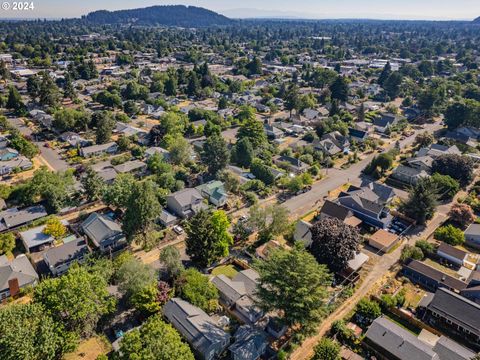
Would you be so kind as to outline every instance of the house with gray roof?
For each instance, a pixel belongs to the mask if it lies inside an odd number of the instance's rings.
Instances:
[[[26,255],[22,254],[10,261],[5,255],[0,255],[0,302],[2,302],[9,297],[17,295],[21,289],[29,286],[33,286],[37,284],[39,277]]]
[[[148,159],[154,155],[155,154],[160,154],[164,161],[169,161],[170,157],[170,152],[167,150],[163,148],[159,147],[150,147],[145,151],[145,155],[147,159]]]
[[[447,334],[451,334],[455,338],[461,339],[464,344],[480,352],[480,304],[474,302],[456,293],[445,288],[439,288],[431,298],[427,301],[421,304],[424,309],[422,319],[423,321]]]
[[[255,323],[263,316],[263,312],[255,303],[255,296],[259,275],[257,272],[252,269],[247,269],[240,272],[232,279],[222,274],[212,278],[212,282],[218,290],[220,295],[220,299],[222,303],[236,313],[241,320],[245,322]]]
[[[203,196],[197,189],[193,188],[185,188],[185,189],[178,191],[167,196],[167,208],[170,212],[183,219],[189,218],[196,214],[199,211],[208,207],[203,201]]]
[[[480,249],[480,224],[473,223],[465,230],[464,234],[465,236],[465,240],[466,244],[470,246],[475,248]]]
[[[105,215],[94,212],[81,224],[81,228],[86,235],[92,242],[102,253],[119,251],[127,245],[126,237],[122,231],[120,225],[109,217]]]
[[[265,332],[247,325],[243,325],[238,328],[234,336],[235,341],[229,348],[233,360],[256,360],[265,354],[268,346],[268,340],[267,335]]]
[[[48,215],[43,205],[36,205],[24,209],[12,208],[0,212],[0,232],[14,229],[21,226],[26,225],[30,223],[35,220],[39,219]]]
[[[391,221],[392,217],[387,206],[391,201],[395,194],[391,187],[376,182],[372,182],[361,187],[351,186],[345,191],[342,191],[336,201],[339,204],[347,208],[353,212],[354,216],[371,226],[382,229],[387,228]]]
[[[139,174],[145,171],[147,167],[147,164],[142,161],[138,160],[131,160],[133,161],[128,161],[124,163],[117,165],[113,167],[117,173],[126,173]]]
[[[172,298],[163,306],[163,313],[165,317],[173,326],[186,340],[190,345],[197,356],[203,360],[211,360],[217,357],[226,349],[230,342],[230,335],[218,326],[212,318],[201,309],[179,298]]]
[[[274,163],[278,166],[284,164],[287,166],[288,170],[296,174],[300,174],[305,172],[311,167],[307,164],[298,159],[293,157],[280,155],[281,156],[276,156],[273,160]]]
[[[44,253],[43,257],[44,261],[53,276],[59,276],[67,272],[70,267],[74,262],[83,263],[86,257],[89,253],[89,249],[84,238],[77,238],[73,240],[56,247],[51,248]]]
[[[114,142],[109,142],[109,143],[94,145],[82,148],[81,148],[79,152],[82,157],[87,158],[98,156],[105,154],[115,154],[118,150],[118,145]]]
[[[55,240],[53,236],[46,234],[43,232],[46,226],[47,225],[42,225],[19,233],[19,236],[22,242],[24,247],[28,253],[44,250],[42,249],[52,246]]]
[[[433,350],[430,345],[420,340],[412,333],[382,316],[374,320],[367,331],[364,342],[369,348],[380,355],[380,358],[404,360],[440,360],[440,357]]]
[[[403,165],[398,165],[393,171],[391,177],[406,184],[413,185],[417,184],[419,180],[425,178],[429,177],[429,174],[424,170],[420,168],[415,168]]]
[[[0,175],[7,175],[13,172],[17,169],[24,171],[32,168],[33,166],[32,162],[27,158],[24,156],[19,156],[7,161],[0,161]]]
[[[444,336],[437,336],[427,332],[429,336],[422,336],[425,330],[417,337],[412,333],[383,316],[376,319],[367,331],[364,342],[369,348],[374,350],[380,358],[407,360],[421,360],[425,359],[440,360],[470,360],[477,354],[454,341]]]

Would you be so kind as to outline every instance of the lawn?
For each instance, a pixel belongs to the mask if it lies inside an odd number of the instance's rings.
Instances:
[[[93,337],[80,343],[78,347],[75,352],[69,353],[64,356],[63,360],[92,360],[96,359],[99,355],[106,354],[111,351],[111,346],[106,340],[99,337]]]
[[[232,279],[236,276],[238,272],[237,268],[233,265],[224,265],[216,267],[212,272],[212,275],[216,276],[222,274]]]
[[[446,274],[456,278],[458,278],[460,277],[458,273],[454,270],[450,268],[444,266],[440,264],[439,263],[427,258],[424,261],[425,264],[443,272]]]

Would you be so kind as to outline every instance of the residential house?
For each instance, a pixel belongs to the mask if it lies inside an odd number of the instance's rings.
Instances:
[[[439,337],[430,333],[426,336],[422,335],[424,331],[418,336],[392,321],[386,317],[382,316],[374,320],[370,326],[365,336],[364,343],[369,349],[374,351],[376,356],[380,360],[468,360],[472,359],[475,353],[450,339],[444,336]]]
[[[34,228],[29,229],[25,231],[20,232],[19,235],[25,249],[29,253],[40,251],[53,245],[55,240],[53,236],[44,233],[46,225],[42,225]],[[69,223],[65,220],[61,222],[65,225]]]
[[[480,249],[480,224],[473,223],[465,230],[464,234],[465,236],[465,240],[466,244],[470,246],[475,248]]]
[[[354,216],[352,211],[346,207],[338,203],[331,201],[327,199],[322,206],[320,210],[320,221],[327,218],[336,218],[340,220],[346,224],[351,226],[356,227],[362,223],[360,219]]]
[[[461,339],[463,343],[473,347],[476,351],[480,351],[480,304],[474,302],[456,293],[445,288],[439,288],[435,294],[422,303],[423,313],[422,320],[445,333],[450,334],[456,338]]]
[[[455,277],[449,275],[420,261],[411,259],[403,265],[402,274],[411,280],[413,283],[418,284],[430,291],[435,291],[440,288],[445,288],[456,291],[461,291],[467,287],[467,283]]]
[[[60,135],[59,139],[64,142],[68,143],[71,147],[84,147],[89,146],[91,145],[91,141],[84,139],[83,137],[78,134],[74,132],[65,132]]]
[[[43,205],[36,205],[24,209],[12,208],[0,212],[0,232],[7,230],[11,230],[21,226],[26,225],[30,223],[35,220],[39,219],[48,215]]]
[[[262,311],[255,303],[255,294],[259,276],[257,272],[251,269],[247,269],[239,272],[233,279],[231,279],[223,274],[213,277],[211,281],[219,291],[221,301],[226,307],[230,309],[244,322],[256,323],[263,315]]]
[[[396,125],[399,121],[400,119],[401,118],[393,114],[386,113],[382,113],[382,114],[374,119],[373,122],[374,127],[375,131],[384,134],[394,125]]]
[[[343,153],[348,153],[350,148],[350,142],[347,136],[342,135],[339,131],[334,131],[323,135],[321,139],[324,140],[329,140],[335,144],[338,148],[340,148]]]
[[[150,147],[145,151],[145,155],[147,159],[151,158],[154,154],[158,154],[162,156],[163,160],[168,161],[169,161],[170,157],[170,155],[169,151],[160,147]]]
[[[390,203],[394,196],[394,192],[392,188],[375,182],[372,182],[367,185],[361,187],[351,186],[345,191],[341,192],[336,202],[351,210],[356,217],[365,223],[371,226],[383,229],[387,228],[391,221],[392,217],[387,206]]]
[[[219,356],[226,349],[230,342],[230,335],[220,328],[211,317],[206,314],[203,310],[179,298],[171,298],[163,307],[163,313],[165,317],[173,326],[186,340],[191,346],[198,358],[205,360],[211,360]]]
[[[285,136],[284,132],[277,127],[273,126],[269,124],[264,124],[264,131],[268,138],[273,139],[279,139]]]
[[[89,253],[89,249],[84,239],[80,238],[77,238],[72,241],[67,242],[57,247],[53,247],[46,251],[43,257],[45,263],[49,269],[53,276],[59,276],[67,272],[70,266],[75,262],[82,264]]]
[[[475,147],[480,139],[480,129],[475,128],[471,127],[460,127],[448,132],[445,137],[449,139],[454,140],[472,147]]]
[[[105,154],[115,154],[118,150],[118,145],[114,142],[110,142],[104,144],[94,145],[86,147],[80,149],[80,155],[85,158],[88,158]]]
[[[465,297],[475,302],[480,303],[480,270],[475,270],[477,271],[472,271],[468,279],[467,280],[468,284],[466,289],[461,290],[460,294]]]
[[[296,224],[294,233],[293,237],[294,237],[295,242],[300,241],[304,244],[305,248],[311,247],[310,246],[312,242],[312,238],[311,227],[314,226],[310,223],[302,220],[299,220]]]
[[[158,220],[162,225],[166,227],[174,225],[179,221],[179,218],[173,214],[168,211],[164,209],[162,209],[162,211],[160,215]]]
[[[361,143],[365,142],[369,137],[369,135],[368,131],[361,130],[359,129],[349,128],[348,131],[349,135],[351,140],[354,141]]]
[[[124,163],[117,165],[113,167],[117,173],[127,173],[136,174],[138,175],[144,172],[145,172],[146,168],[147,168],[147,164],[142,161],[138,160],[131,160],[133,161],[128,161]]]
[[[406,184],[413,185],[417,184],[419,180],[425,178],[429,177],[428,173],[420,167],[421,168],[415,168],[403,165],[398,165],[393,171],[391,177],[396,180],[397,180]]]
[[[471,270],[477,270],[477,265],[479,260],[478,255],[471,254],[468,252],[443,242],[442,241],[437,249],[436,255],[452,264],[456,265],[459,267],[465,267]]]
[[[232,360],[259,360],[265,353],[269,344],[267,336],[265,332],[247,325],[242,325],[236,331],[234,336],[235,342],[228,348],[231,354]]]
[[[167,209],[173,213],[177,216],[183,219],[189,218],[191,217],[201,210],[207,208],[207,205],[203,201],[203,197],[201,193],[197,189],[193,188],[185,188],[185,189],[178,191],[167,196]]]
[[[32,168],[33,166],[32,162],[27,158],[24,156],[19,156],[17,157],[7,161],[0,161],[0,175],[6,175],[11,173],[18,169],[22,171],[28,170]]]
[[[277,166],[284,165],[292,172],[296,174],[300,174],[305,172],[309,169],[309,165],[296,158],[288,156],[276,156],[273,160],[273,161]]]
[[[225,189],[223,182],[217,180],[213,180],[209,182],[196,187],[196,189],[200,192],[202,196],[206,199],[213,205],[217,207],[221,207],[226,205],[228,199],[228,195]]]
[[[0,255],[0,303],[11,296],[15,296],[19,294],[20,289],[30,286],[36,285],[39,279],[39,277],[26,255],[22,254],[10,261],[5,255]]]
[[[52,130],[53,126],[53,123],[54,117],[46,113],[42,110],[35,109],[35,110],[30,111],[29,114],[36,122],[44,128],[48,130]]]
[[[121,229],[120,225],[107,216],[93,211],[89,216],[81,225],[81,229],[92,242],[102,253],[115,252],[124,248],[127,244],[126,238]]]

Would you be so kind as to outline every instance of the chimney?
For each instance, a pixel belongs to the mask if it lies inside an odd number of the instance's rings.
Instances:
[[[13,278],[15,279],[10,279],[8,282],[10,294],[11,297],[16,297],[14,296],[18,295],[20,289],[19,287],[18,278]]]

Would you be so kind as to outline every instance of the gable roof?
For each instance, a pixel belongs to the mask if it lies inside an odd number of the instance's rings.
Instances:
[[[175,192],[168,196],[168,198],[173,198],[179,205],[183,207],[193,203],[198,200],[202,200],[203,198],[200,192],[195,188],[185,188],[185,189]]]
[[[468,253],[465,251],[457,248],[444,242],[441,242],[439,248],[438,246],[437,252],[443,252],[443,253],[453,257],[460,260],[464,260]]]
[[[431,279],[439,284],[443,284],[448,287],[454,289],[458,290],[462,290],[468,287],[466,283],[458,279],[446,274],[441,271],[427,265],[417,260],[411,260],[403,267],[411,270],[423,275],[424,276]]]
[[[105,215],[94,212],[81,224],[82,229],[89,238],[98,246],[105,240],[113,237],[123,235],[120,225]]]
[[[20,209],[14,208],[8,209],[0,213],[0,231],[16,227],[46,216],[48,215],[43,205],[37,205],[33,206],[19,210]]]
[[[184,336],[194,349],[203,354],[204,354],[213,346],[218,343],[226,342],[230,337],[227,333],[217,326],[209,316],[201,309],[179,298],[173,298],[164,305],[163,310],[164,314],[179,332]]]
[[[4,290],[9,288],[9,280],[17,279],[19,287],[23,287],[24,286],[32,283],[38,280],[38,275],[31,264],[27,257],[23,254],[18,256],[14,260],[9,261],[5,255],[0,256],[0,291]]]
[[[366,334],[366,338],[378,346],[384,349],[397,358],[403,360],[439,360],[438,355],[433,351],[429,345],[421,341],[412,333],[383,317],[376,318],[369,328]]]
[[[51,248],[44,254],[44,258],[49,260],[47,261],[51,266],[56,267],[68,261],[81,258],[85,255],[89,253],[89,250],[84,239],[78,238],[73,241],[70,241],[60,246]]]
[[[247,325],[244,325],[239,327],[235,334],[235,342],[228,348],[235,356],[235,360],[247,360],[258,359],[264,353],[266,348],[268,344],[267,337],[266,333],[262,331]]]
[[[469,360],[473,359],[476,354],[472,351],[462,346],[456,342],[444,336],[441,336],[434,346],[433,349],[439,356],[441,360]]]
[[[475,303],[445,288],[439,288],[428,305],[427,308],[436,313],[453,320],[461,325],[472,333],[480,337],[480,304]]]
[[[342,221],[343,221],[349,217],[353,216],[353,214],[349,209],[342,205],[329,200],[326,200],[323,205],[320,211],[321,214],[324,214],[338,219]]]

